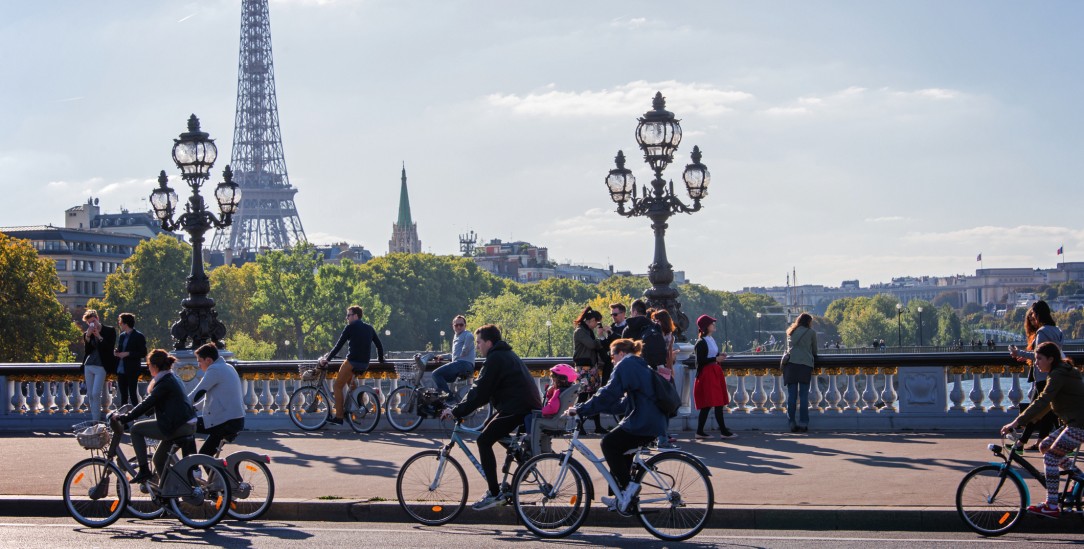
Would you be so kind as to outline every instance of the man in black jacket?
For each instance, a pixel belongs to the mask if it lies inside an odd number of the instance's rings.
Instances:
[[[505,499],[508,494],[501,494],[493,445],[500,439],[507,436],[524,422],[524,418],[534,410],[540,410],[542,405],[538,387],[524,363],[512,350],[509,344],[503,341],[499,327],[489,324],[475,330],[477,352],[485,358],[479,375],[463,400],[453,409],[445,409],[440,418],[445,419],[453,416],[458,419],[463,418],[488,402],[492,406],[493,415],[487,422],[477,440],[479,459],[489,488],[484,497],[471,507],[477,511],[495,506]]]
[[[637,340],[642,340],[642,330],[652,322],[647,315],[647,306],[643,300],[638,299],[632,302],[626,326],[621,335],[622,338]]]
[[[145,336],[134,328],[135,324],[135,316],[130,313],[121,313],[118,318],[118,326],[122,333],[118,338],[114,356],[118,359],[117,374],[121,405],[128,404],[135,405],[139,403],[137,387],[142,368],[142,361],[147,356],[146,340]]]

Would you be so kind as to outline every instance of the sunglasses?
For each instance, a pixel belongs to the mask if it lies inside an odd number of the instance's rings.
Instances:
[[[465,324],[457,323],[452,325],[454,326],[452,327],[465,327]]]
[[[612,312],[611,311],[610,316],[614,317],[620,315],[625,313],[619,312]]]

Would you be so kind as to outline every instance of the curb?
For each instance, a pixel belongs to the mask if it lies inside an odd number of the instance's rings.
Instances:
[[[953,507],[923,507],[771,506],[716,505],[707,528],[721,529],[881,531],[967,531]],[[409,519],[396,502],[382,501],[277,499],[260,521],[296,521],[411,523]],[[0,500],[0,516],[15,517],[69,517],[62,498],[55,496],[33,496],[1,495]],[[466,507],[452,524],[462,524],[518,527],[518,522],[511,507],[499,507],[477,513]],[[1069,517],[1065,520],[1041,520],[1025,518],[1015,531],[1043,533],[1056,532],[1079,532],[1080,522]],[[635,518],[604,511],[595,501],[585,524],[591,526],[635,527],[640,525]]]

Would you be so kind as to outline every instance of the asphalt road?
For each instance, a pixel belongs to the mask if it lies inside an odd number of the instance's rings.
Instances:
[[[146,548],[149,541],[159,543],[158,547],[204,545],[233,548],[297,548],[301,542],[307,547],[343,547],[477,549],[491,547],[513,547],[517,549],[552,548],[555,542],[538,539],[521,528],[450,525],[439,529],[400,523],[387,523],[370,526],[346,523],[308,522],[286,523],[263,522],[251,525],[224,523],[206,531],[192,531],[173,520],[139,521],[124,519],[105,529],[87,529],[67,519],[18,519],[0,522],[0,547],[39,548],[77,547],[81,549],[108,548]],[[572,547],[702,547],[867,549],[871,547],[886,548],[909,548],[982,547],[993,544],[1020,547],[1041,544],[1084,544],[1080,534],[1011,534],[999,538],[985,539],[969,533],[936,532],[856,532],[729,530],[706,530],[688,542],[663,544],[639,528],[585,528],[560,543]]]

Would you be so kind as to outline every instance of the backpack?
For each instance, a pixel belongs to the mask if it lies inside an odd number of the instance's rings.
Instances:
[[[653,367],[666,364],[668,351],[666,341],[659,326],[652,323],[643,329],[641,334],[642,348],[641,356],[649,365]]]
[[[659,410],[668,418],[676,416],[678,410],[681,405],[681,398],[674,385],[655,372],[651,372],[652,382],[652,386],[655,393],[655,403]]]

